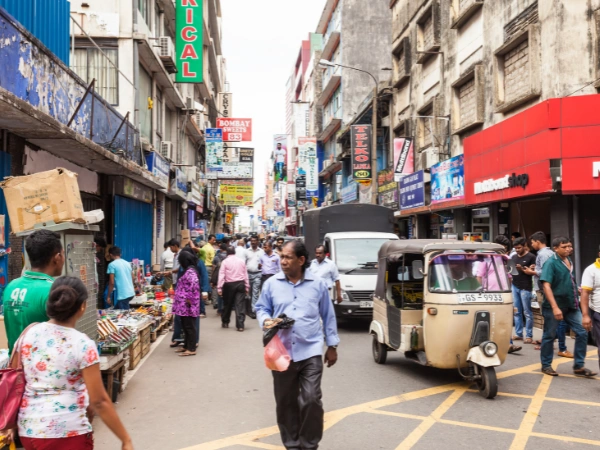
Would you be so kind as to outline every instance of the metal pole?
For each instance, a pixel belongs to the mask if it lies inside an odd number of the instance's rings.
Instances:
[[[581,249],[579,223],[579,200],[577,196],[573,196],[573,220],[574,236],[574,240],[573,244],[575,249],[575,267],[576,281],[578,284],[581,283],[582,270],[581,263]]]
[[[377,83],[374,89],[373,102],[372,127],[372,149],[371,172],[372,176],[371,185],[372,198],[371,200],[372,204],[377,204],[378,197],[377,192],[378,192],[377,187],[377,136],[378,116],[377,112],[378,104],[378,88]]]

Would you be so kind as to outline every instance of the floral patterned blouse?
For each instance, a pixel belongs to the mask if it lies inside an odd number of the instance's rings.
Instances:
[[[19,435],[32,438],[58,438],[71,437],[91,433],[92,427],[86,415],[89,399],[81,370],[100,362],[95,343],[84,334],[76,330],[45,322],[32,327],[24,337],[21,349],[21,354],[26,382],[26,386],[18,418]]]
[[[175,298],[173,304],[173,314],[180,316],[193,317],[198,317],[200,309],[200,284],[196,270],[189,268],[178,280],[175,293]],[[190,299],[190,305],[185,301]]]

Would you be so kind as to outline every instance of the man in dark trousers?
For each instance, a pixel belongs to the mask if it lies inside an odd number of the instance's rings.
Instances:
[[[229,245],[227,248],[227,258],[222,262],[219,270],[218,283],[218,295],[222,296],[224,301],[224,306],[221,318],[223,328],[228,328],[232,309],[235,308],[236,316],[236,323],[237,331],[243,332],[245,319],[246,307],[245,297],[249,292],[250,287],[246,265],[243,261],[235,256],[235,249]]]
[[[323,421],[324,413],[322,401],[321,382],[324,361],[330,367],[336,363],[339,340],[334,309],[325,282],[308,269],[308,253],[303,243],[295,239],[283,245],[281,257],[282,271],[266,281],[256,308],[258,320],[263,328],[272,324],[272,319],[284,314],[295,320],[293,327],[279,332],[279,336],[292,360],[286,372],[273,372],[277,419],[282,441],[287,450],[310,450],[317,449],[323,433]],[[326,342],[327,348],[323,361],[323,347]]]
[[[533,344],[533,315],[531,307],[531,303],[533,280],[536,260],[535,256],[528,251],[526,247],[526,242],[524,238],[520,237],[513,240],[513,247],[516,252],[512,257],[513,262],[515,263],[518,274],[513,276],[512,291],[514,307],[515,305],[514,319],[516,335],[513,336],[513,340],[524,340],[524,344]],[[523,316],[525,316],[525,336],[523,328]]]

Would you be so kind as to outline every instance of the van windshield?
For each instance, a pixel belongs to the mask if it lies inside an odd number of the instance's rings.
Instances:
[[[335,247],[335,262],[339,270],[343,272],[355,269],[377,270],[375,264],[378,262],[378,253],[382,245],[390,239],[382,238],[362,238],[360,239],[337,239],[334,241]]]
[[[429,288],[431,292],[463,293],[470,292],[511,292],[511,287],[505,258],[497,254],[484,254],[480,253],[466,254],[459,253],[455,254],[446,253],[433,258],[430,262],[428,273],[429,277]]]

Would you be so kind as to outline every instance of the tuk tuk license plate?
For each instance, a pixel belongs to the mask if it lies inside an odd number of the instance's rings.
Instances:
[[[360,304],[360,308],[372,308],[373,306],[373,302],[371,301],[361,301]]]
[[[480,294],[458,294],[458,300],[460,304],[471,303],[502,303],[503,299],[501,294],[491,294],[484,293]]]

